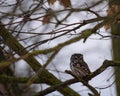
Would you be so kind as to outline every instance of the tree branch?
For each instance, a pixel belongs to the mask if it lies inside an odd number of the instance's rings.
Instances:
[[[0,31],[1,29],[0,35],[6,45],[14,51],[19,55],[22,56],[28,53],[27,49],[26,51],[24,47],[24,46],[21,45],[14,36],[12,36],[10,32],[9,33],[9,29],[8,31],[0,21]],[[50,73],[46,70],[44,70],[44,71],[41,75],[40,80],[42,80],[46,82],[46,84],[53,86],[54,85],[61,83],[61,81],[54,76],[54,75]],[[30,56],[24,59],[30,66],[35,72],[37,72],[41,66],[41,64],[32,56]],[[65,96],[66,94],[68,95],[69,93],[69,96],[73,96],[73,95],[70,94],[74,94],[74,96],[78,96],[79,96],[79,94],[70,88],[68,87],[64,87],[66,88],[62,88],[62,89],[58,91],[60,92]]]
[[[72,75],[72,76],[76,78],[72,79],[71,79],[64,82],[60,84],[58,84],[54,86],[48,88],[42,91],[37,93],[35,96],[45,95],[57,90],[59,89],[57,88],[63,88],[69,85],[74,83],[81,82],[87,87],[95,94],[97,94],[94,96],[100,96],[100,95],[94,87],[93,87],[83,80],[73,75],[75,74],[71,73],[71,71],[66,71],[67,73]],[[91,73],[91,74],[86,77],[89,81],[90,80],[101,73],[107,68],[111,66],[113,67],[120,66],[120,62],[116,62],[108,60],[105,60],[103,63],[103,65],[95,71]]]

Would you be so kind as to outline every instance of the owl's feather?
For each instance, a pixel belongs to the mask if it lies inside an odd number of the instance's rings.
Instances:
[[[83,56],[82,54],[73,54],[71,57],[70,67],[72,71],[76,76],[81,77],[81,78],[86,76],[91,73],[87,64],[86,63],[85,61],[84,63]]]

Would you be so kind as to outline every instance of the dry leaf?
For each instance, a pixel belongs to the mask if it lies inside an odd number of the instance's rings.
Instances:
[[[105,30],[111,29],[109,28],[111,27],[110,24],[107,24],[103,27],[105,27]]]
[[[45,15],[42,21],[44,26],[44,24],[46,24],[50,23],[51,16],[49,15]]]
[[[54,16],[55,13],[50,7],[47,11],[46,9],[46,14],[43,18],[42,22],[44,23],[42,24],[46,24],[50,23],[51,18]]]
[[[116,5],[112,5],[107,11],[108,15],[111,16],[119,12],[120,12],[120,6]]]
[[[107,11],[107,15],[110,16],[114,16],[114,14],[116,14],[120,12],[120,6],[116,5],[112,5]],[[111,25],[110,24],[106,24],[105,27],[106,30],[110,29]],[[113,23],[119,23],[119,20],[116,22],[116,19]]]
[[[69,0],[60,0],[60,3],[66,8],[71,6],[71,1]]]
[[[55,0],[48,0],[49,5],[50,4],[53,4],[57,1]]]

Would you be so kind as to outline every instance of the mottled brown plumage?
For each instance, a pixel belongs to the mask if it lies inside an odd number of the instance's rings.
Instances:
[[[70,63],[70,67],[74,75],[78,76],[76,77],[84,78],[86,76],[91,73],[89,68],[85,61],[83,59],[83,55],[81,54],[74,54],[71,56]]]

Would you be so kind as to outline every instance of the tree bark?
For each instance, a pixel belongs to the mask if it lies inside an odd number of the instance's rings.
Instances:
[[[113,60],[119,62],[120,62],[120,38],[116,38],[119,37],[120,37],[120,23],[116,21],[116,22],[111,25],[111,33],[113,36],[117,36],[118,37],[113,37],[112,40],[112,46],[113,54],[112,52],[113,58]],[[116,87],[117,96],[120,96],[120,68],[114,68],[115,72]],[[110,9],[112,6],[116,6],[120,8],[120,0],[109,0],[109,5]],[[120,12],[119,10],[118,15]]]

